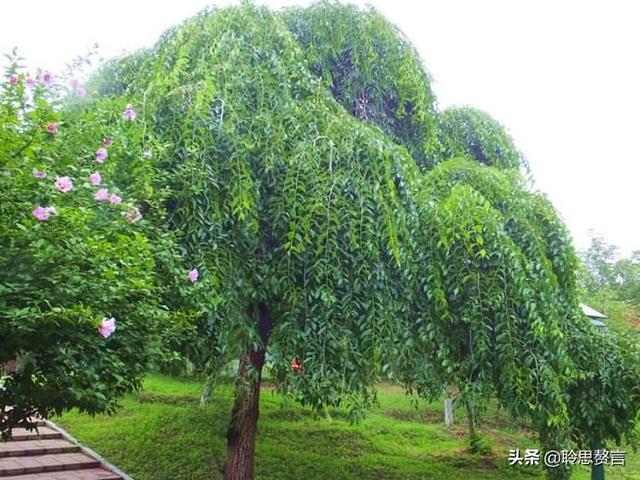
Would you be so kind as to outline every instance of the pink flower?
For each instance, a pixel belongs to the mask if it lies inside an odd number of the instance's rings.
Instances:
[[[9,82],[11,85],[15,85],[19,83],[19,78],[17,75],[13,74],[9,76]]]
[[[26,82],[27,86],[31,87],[35,86],[36,82],[32,77],[28,76],[27,77],[25,80],[25,84]]]
[[[113,143],[111,139],[107,137],[106,136],[103,140],[103,146],[106,147],[110,147],[112,144]]]
[[[109,201],[112,205],[116,205],[121,203],[123,199],[114,193],[112,193],[109,198]]]
[[[123,118],[127,120],[132,121],[136,118],[136,112],[135,112],[130,104],[128,104],[122,114]]]
[[[42,179],[46,178],[47,175],[45,171],[41,171],[34,168],[33,171],[33,175],[35,178]]]
[[[101,147],[96,152],[96,161],[99,163],[103,163],[106,158],[108,157],[108,153],[106,149]]]
[[[96,186],[100,184],[102,179],[100,173],[96,171],[96,172],[93,173],[89,175],[89,180],[92,185]]]
[[[102,320],[100,325],[98,329],[99,334],[106,338],[110,337],[114,333],[116,329],[116,321],[114,317],[108,318],[104,317]]]
[[[131,207],[125,212],[123,212],[124,217],[130,222],[132,223],[136,223],[140,220],[142,219],[142,215],[137,207]]]
[[[109,191],[105,188],[100,188],[96,193],[94,197],[97,201],[104,201],[108,200],[109,196]]]
[[[49,217],[49,213],[47,212],[46,208],[41,206],[37,206],[32,212],[36,219],[40,221],[47,221]]]
[[[52,73],[47,71],[45,71],[42,75],[41,80],[43,84],[47,87],[51,87],[54,83],[54,77]]]
[[[65,177],[57,177],[56,182],[56,187],[59,191],[64,193],[69,191],[73,188],[73,184],[71,180],[68,176],[63,176]]]
[[[143,157],[147,159],[151,159],[152,157],[152,151],[148,150],[148,151],[143,152]]]
[[[35,217],[40,221],[46,221],[49,219],[50,215],[56,214],[57,213],[55,208],[53,207],[47,207],[37,206],[32,212]]]
[[[57,124],[54,122],[50,122],[47,126],[47,128],[48,132],[52,134],[56,134],[58,130]]]
[[[188,280],[192,283],[196,283],[194,282],[198,281],[199,273],[197,269],[198,268],[195,268],[188,272]]]

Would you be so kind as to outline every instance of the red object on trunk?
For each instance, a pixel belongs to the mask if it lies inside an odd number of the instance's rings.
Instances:
[[[298,373],[302,371],[303,370],[303,366],[301,361],[296,357],[294,357],[291,362],[291,367],[294,373]]]

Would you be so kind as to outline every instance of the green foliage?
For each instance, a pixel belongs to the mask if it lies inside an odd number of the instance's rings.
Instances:
[[[125,87],[130,94],[145,96],[145,120],[159,150],[157,167],[168,175],[159,181],[170,190],[166,203],[168,224],[191,260],[211,284],[218,302],[200,306],[206,314],[201,332],[212,356],[227,361],[258,342],[251,308],[264,302],[277,319],[269,345],[275,359],[274,374],[284,390],[292,386],[302,401],[318,406],[337,403],[346,398],[356,406],[379,375],[385,347],[384,331],[398,330],[403,318],[392,314],[402,303],[398,273],[400,245],[406,238],[402,203],[418,171],[414,160],[379,131],[345,112],[309,71],[303,52],[280,18],[265,9],[246,6],[202,13],[166,34],[153,50],[140,56],[139,75]],[[95,83],[101,91],[111,91],[107,80],[114,74],[126,77],[127,60],[121,70],[111,65]],[[294,356],[303,360],[306,374],[292,377],[289,363]]]
[[[545,198],[525,191],[523,180],[516,171],[506,172],[466,160],[453,160],[444,163],[425,176],[423,192],[431,200],[421,214],[421,230],[417,236],[418,250],[414,257],[420,279],[411,298],[412,309],[420,313],[406,333],[405,344],[401,346],[399,370],[404,381],[423,395],[436,395],[443,384],[456,386],[462,398],[478,408],[493,393],[514,416],[530,416],[537,427],[560,429],[569,424],[566,402],[563,396],[565,379],[575,368],[567,352],[563,329],[574,321],[577,302],[575,279],[576,258],[571,248],[566,230]]]
[[[464,157],[478,162],[482,164],[502,168],[527,168],[527,163],[523,156],[515,147],[513,141],[503,126],[486,113],[470,107],[450,107],[441,113],[438,118],[438,131],[436,144],[441,156],[445,159],[456,157]]]
[[[160,302],[164,289],[157,281],[156,271],[164,265],[163,257],[171,255],[171,242],[160,234],[152,234],[146,219],[136,222],[124,215],[139,207],[145,215],[154,204],[150,165],[142,156],[142,126],[123,119],[124,99],[93,104],[82,103],[58,83],[48,87],[39,81],[30,86],[19,64],[20,59],[14,56],[6,74],[15,76],[17,83],[4,82],[0,88],[0,281],[0,364],[17,359],[17,370],[4,379],[0,395],[0,412],[7,406],[14,406],[11,415],[0,417],[0,429],[3,435],[35,410],[45,416],[75,407],[87,412],[113,411],[118,397],[138,386],[151,355],[158,352],[160,345],[159,327],[168,325],[172,319]],[[94,194],[103,187],[124,199],[120,205],[97,201]],[[114,317],[117,331],[107,339],[99,335],[98,328],[103,319]],[[104,164],[96,162],[96,150],[102,146],[104,136],[114,141]],[[56,189],[56,177],[68,177],[74,185],[69,192]],[[37,206],[56,208],[46,218],[38,219],[33,212]],[[103,178],[100,186],[91,185],[88,175],[98,170]],[[61,98],[66,98],[67,110],[60,110]],[[47,127],[55,121],[57,129]]]
[[[430,79],[416,50],[398,29],[372,8],[363,10],[355,6],[324,1],[304,8],[287,8],[282,15],[287,27],[302,47],[309,69],[322,80],[322,84],[347,111],[360,120],[377,125],[389,137],[407,148],[412,157],[423,167],[431,168],[435,161],[429,146],[435,130],[435,96],[431,90]]]
[[[618,258],[618,249],[615,245],[608,244],[604,238],[596,235],[591,238],[591,242],[589,248],[581,254],[585,270],[586,276],[582,279],[584,288],[588,294],[594,294],[601,290],[606,289],[615,288],[617,283],[616,263]]]
[[[529,415],[548,447],[563,445],[573,428],[566,391],[580,380],[579,371],[588,361],[571,357],[568,332],[580,324],[576,272],[578,263],[566,229],[545,197],[530,192],[519,170],[527,165],[504,129],[487,115],[468,108],[451,109],[438,116],[438,138],[434,138],[435,113],[428,78],[411,46],[375,12],[324,3],[305,9],[289,9],[278,15],[250,5],[204,12],[166,33],[154,48],[108,65],[92,83],[102,95],[140,99],[148,139],[158,149],[156,189],[163,192],[166,217],[157,216],[158,226],[170,228],[191,264],[198,266],[210,287],[210,297],[197,305],[203,314],[190,354],[208,375],[246,350],[260,345],[255,307],[266,305],[276,319],[268,347],[273,359],[272,377],[283,391],[319,409],[345,401],[353,407],[372,402],[372,386],[381,373],[392,373],[422,395],[435,396],[444,385],[456,385],[461,397],[476,409],[492,394],[515,416]],[[297,357],[305,367],[299,375],[291,372],[290,360]],[[593,341],[590,329],[582,339],[588,345]]]
[[[594,236],[588,249],[581,253],[584,267],[582,271],[581,284],[584,291],[585,302],[608,315],[607,324],[614,329],[637,333],[640,325],[640,252],[636,251],[627,257],[621,257],[616,246],[608,244],[602,236]]]
[[[423,396],[436,396],[444,385],[455,386],[474,412],[493,394],[513,416],[529,416],[547,448],[601,434],[604,440],[630,431],[637,408],[633,384],[638,379],[617,339],[599,338],[578,314],[577,261],[567,231],[546,198],[529,190],[522,174],[526,163],[502,127],[485,114],[468,108],[450,109],[437,116],[427,74],[411,45],[375,11],[322,2],[306,9],[288,9],[279,14],[252,5],[205,11],[168,31],[152,49],[108,63],[88,84],[93,98],[83,103],[68,101],[62,113],[44,104],[20,108],[21,84],[6,89],[5,116],[1,157],[7,171],[1,235],[9,242],[2,289],[15,277],[23,281],[1,298],[7,305],[4,337],[12,339],[3,357],[38,349],[20,338],[36,313],[38,336],[50,328],[79,349],[77,365],[87,364],[87,351],[96,356],[95,330],[62,330],[62,323],[86,325],[103,315],[117,315],[123,325],[110,341],[115,355],[99,372],[63,376],[61,364],[43,366],[46,359],[74,358],[53,333],[41,356],[20,368],[56,369],[46,382],[60,381],[72,402],[41,405],[58,410],[75,404],[90,412],[111,407],[113,395],[137,385],[149,336],[161,326],[157,340],[184,354],[210,379],[230,360],[267,347],[273,361],[271,374],[280,391],[319,410],[345,402],[356,415],[375,398],[374,384],[382,374],[394,375]],[[110,187],[142,210],[145,220],[130,226],[115,208],[94,203],[89,185],[77,184],[78,196],[42,189],[29,173],[34,166],[84,179],[94,165],[91,143],[105,135],[115,140],[103,173]],[[602,385],[610,398],[599,405],[615,419],[597,423],[577,392],[591,390],[615,369],[619,386]],[[41,224],[29,217],[31,204],[61,198],[58,215]],[[65,113],[65,125],[55,137],[44,135],[35,126]],[[137,105],[138,120],[127,123],[120,114],[127,104]],[[613,351],[608,365],[597,365],[592,352]],[[194,285],[186,282],[186,271],[197,267],[201,277]],[[103,377],[116,366],[123,369],[115,381]],[[171,351],[158,361],[166,366],[177,358]],[[36,403],[43,389],[39,387],[26,401]],[[262,322],[265,310],[274,323],[266,328]],[[293,373],[290,360],[298,359],[302,365]]]
[[[625,438],[636,446],[638,441],[636,428],[640,411],[640,347],[638,343],[637,330],[638,307],[640,303],[640,266],[637,251],[627,258],[620,258],[616,247],[609,244],[600,236],[594,236],[588,249],[581,255],[583,262],[581,285],[585,301],[607,315],[606,323],[610,333],[594,333],[588,322],[583,322],[570,331],[569,343],[572,355],[580,369],[580,374],[570,386],[568,391],[572,422],[572,436],[579,445],[588,445],[595,440],[619,444]]]
[[[583,448],[589,447],[594,441],[622,443],[623,439],[635,446],[638,444],[638,433],[636,428],[640,412],[640,349],[636,338],[630,338],[621,333],[613,334],[595,332],[593,328],[586,319],[582,324],[575,325],[569,335],[570,355],[580,370],[577,378],[569,384],[567,391],[571,422],[571,433],[575,442]]]

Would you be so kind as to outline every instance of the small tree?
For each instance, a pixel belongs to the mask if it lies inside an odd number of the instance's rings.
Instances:
[[[69,88],[47,71],[32,77],[18,66],[21,59],[14,53],[0,88],[0,293],[0,363],[16,364],[0,388],[0,430],[5,437],[15,425],[30,426],[29,417],[36,413],[46,417],[76,407],[85,412],[113,411],[118,397],[138,386],[151,352],[157,345],[154,333],[168,317],[156,298],[159,291],[154,273],[162,243],[149,244],[140,201],[150,178],[136,140],[137,127],[123,113],[126,105],[109,102],[74,124],[73,115],[60,112],[60,100],[79,109],[87,90],[74,81]],[[136,177],[136,182],[124,181]]]
[[[613,444],[620,446],[624,440],[636,449],[638,444],[638,433],[637,428],[640,412],[640,348],[635,338],[630,338],[621,332],[609,333],[597,331],[585,317],[581,322],[575,322],[568,332],[568,341],[571,357],[578,368],[578,374],[568,386],[567,393],[571,424],[571,438],[579,448],[595,450],[609,447]]]
[[[466,160],[451,160],[438,167],[425,176],[422,227],[416,245],[416,275],[420,280],[411,299],[411,307],[418,315],[406,335],[413,340],[407,344],[410,350],[400,356],[406,363],[398,365],[408,386],[424,396],[438,394],[432,390],[446,383],[456,386],[468,413],[471,447],[476,448],[476,410],[486,403],[488,397],[495,394],[503,406],[515,416],[530,416],[536,425],[566,425],[568,420],[563,393],[563,379],[572,368],[561,328],[570,319],[577,304],[575,270],[576,261],[563,226],[546,200],[526,190],[524,179],[515,171],[503,171]]]
[[[614,329],[636,332],[639,324],[638,320],[640,315],[640,252],[634,252],[626,257],[620,255],[617,246],[608,244],[602,236],[596,235],[591,238],[590,247],[581,253],[584,267],[581,278],[584,291],[585,302],[601,311],[606,312],[609,326]]]

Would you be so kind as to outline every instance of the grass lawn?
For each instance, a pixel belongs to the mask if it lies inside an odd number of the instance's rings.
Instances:
[[[524,429],[512,424],[507,417],[494,410],[488,412],[480,429],[483,436],[491,444],[492,454],[472,455],[466,452],[466,430],[462,410],[456,411],[456,427],[448,430],[443,423],[442,405],[422,403],[417,409],[397,386],[381,385],[379,391],[379,407],[373,409],[363,423],[351,425],[344,411],[331,411],[332,420],[314,418],[309,410],[288,402],[268,388],[263,388],[256,454],[256,475],[258,479],[350,480],[387,479],[466,480],[501,479],[543,479],[542,467],[508,467],[507,460],[509,448],[536,448],[536,442]],[[208,480],[220,478],[225,454],[225,433],[231,408],[232,392],[231,387],[221,387],[214,393],[207,409],[197,408],[202,385],[198,382],[155,375],[148,378],[142,392],[126,397],[117,415],[91,417],[73,412],[54,420],[78,439],[137,480]],[[607,480],[640,479],[640,456],[627,449],[627,467],[607,467]],[[590,479],[589,471],[582,468],[573,477],[578,480]]]

